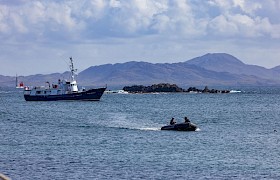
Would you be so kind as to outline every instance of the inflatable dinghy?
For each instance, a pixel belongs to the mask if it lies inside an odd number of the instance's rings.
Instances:
[[[163,130],[167,130],[182,131],[194,131],[198,128],[195,124],[191,123],[179,123],[177,124],[170,125],[164,126],[160,129]]]

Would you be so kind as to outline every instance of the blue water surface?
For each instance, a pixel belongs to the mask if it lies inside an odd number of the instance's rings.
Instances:
[[[184,93],[172,94],[104,94],[100,102],[65,101],[51,102],[25,102],[21,90],[2,88],[0,95],[0,172],[15,180],[54,179],[164,179],[280,179],[280,88],[243,88],[241,93],[223,94],[190,94]],[[160,128],[169,122],[173,116],[179,122],[183,122],[184,116],[188,116],[191,121],[199,126],[200,131],[192,132],[160,131]]]

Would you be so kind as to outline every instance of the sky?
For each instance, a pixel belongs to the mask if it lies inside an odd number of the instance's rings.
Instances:
[[[209,53],[227,53],[236,57],[245,63],[270,68],[280,65],[280,0],[164,0],[0,0],[0,75],[14,76],[19,75],[47,74],[69,70],[68,66],[69,56],[73,57],[74,63],[79,72],[91,66],[106,64],[124,63],[130,61],[141,61],[153,63],[167,63],[182,62]]]

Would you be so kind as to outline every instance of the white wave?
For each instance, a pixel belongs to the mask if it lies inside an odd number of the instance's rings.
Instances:
[[[10,91],[0,91],[0,94],[5,94],[12,93]]]
[[[230,93],[241,93],[243,91],[237,90],[230,90]]]
[[[134,130],[149,131],[158,131],[162,129],[160,128],[156,127],[158,128],[152,127],[130,127],[126,126],[128,127],[124,126],[108,126],[106,127],[113,128],[123,129]]]
[[[150,131],[158,131],[162,129],[160,128],[149,127],[145,127],[143,128],[139,128],[139,130]]]

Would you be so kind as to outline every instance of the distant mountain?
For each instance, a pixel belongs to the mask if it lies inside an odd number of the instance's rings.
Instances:
[[[183,87],[212,85],[213,86],[243,86],[247,85],[256,86],[280,85],[280,66],[270,69],[259,66],[243,64],[243,62],[231,55],[223,53],[215,53],[213,54],[208,54],[184,62],[176,63],[159,63],[155,64],[146,62],[140,62],[132,61],[124,63],[108,64],[97,66],[91,66],[78,74],[77,79],[79,84],[85,86],[96,86],[121,87],[129,85],[149,85],[163,83],[172,83]],[[21,77],[26,85],[43,85],[47,81],[52,83],[56,83],[58,79],[69,79],[69,71],[62,74],[56,73],[45,75],[36,75]],[[15,77],[0,76],[0,83],[7,86],[15,86]]]
[[[217,72],[227,72],[233,74],[246,75],[250,75],[258,77],[264,79],[269,79],[280,80],[279,71],[276,70],[278,69],[267,69],[263,67],[254,65],[249,65],[245,64],[239,60],[235,57],[231,55],[223,53],[216,53],[212,54],[209,54],[186,61],[186,63],[195,65],[206,69],[209,70]]]
[[[277,66],[273,68],[270,69],[274,71],[275,72],[276,72],[280,73],[280,65],[278,66]]]
[[[54,73],[45,75],[41,74],[38,74],[24,77],[24,81],[27,82],[32,82],[37,85],[41,84],[41,85],[45,83],[45,82],[56,83],[58,82],[58,79],[70,79],[70,72],[66,72],[68,71],[65,72],[61,74],[62,73]]]
[[[85,84],[91,81],[91,83],[96,84],[104,83],[110,85],[130,85],[139,84],[144,85],[155,84],[164,82],[171,83],[175,83],[179,85],[186,85],[190,86],[195,85],[234,85],[238,86],[243,85],[272,85],[279,84],[279,79],[277,79],[280,73],[275,70],[270,70],[259,66],[247,65],[231,55],[222,53],[217,53],[213,54],[207,54],[203,56],[195,58],[185,62],[168,64],[168,63],[163,64],[163,63],[154,64],[145,62],[137,62],[133,61],[121,64],[109,64],[98,66],[93,66],[79,73],[79,80]]]
[[[1,84],[0,89],[2,87],[11,86],[9,87],[14,86],[15,88],[16,84],[16,78],[15,77],[13,78],[9,76],[6,76],[0,75],[0,86]]]
[[[21,80],[24,84],[24,86],[41,86],[45,85],[46,82],[55,83],[59,82],[58,81],[58,79],[70,79],[70,72],[65,72],[63,73],[54,73],[45,75],[41,74],[32,75],[28,76],[18,76],[18,82],[21,82]],[[1,86],[14,87],[16,86],[16,77],[6,76],[1,76],[0,74],[0,82]]]

